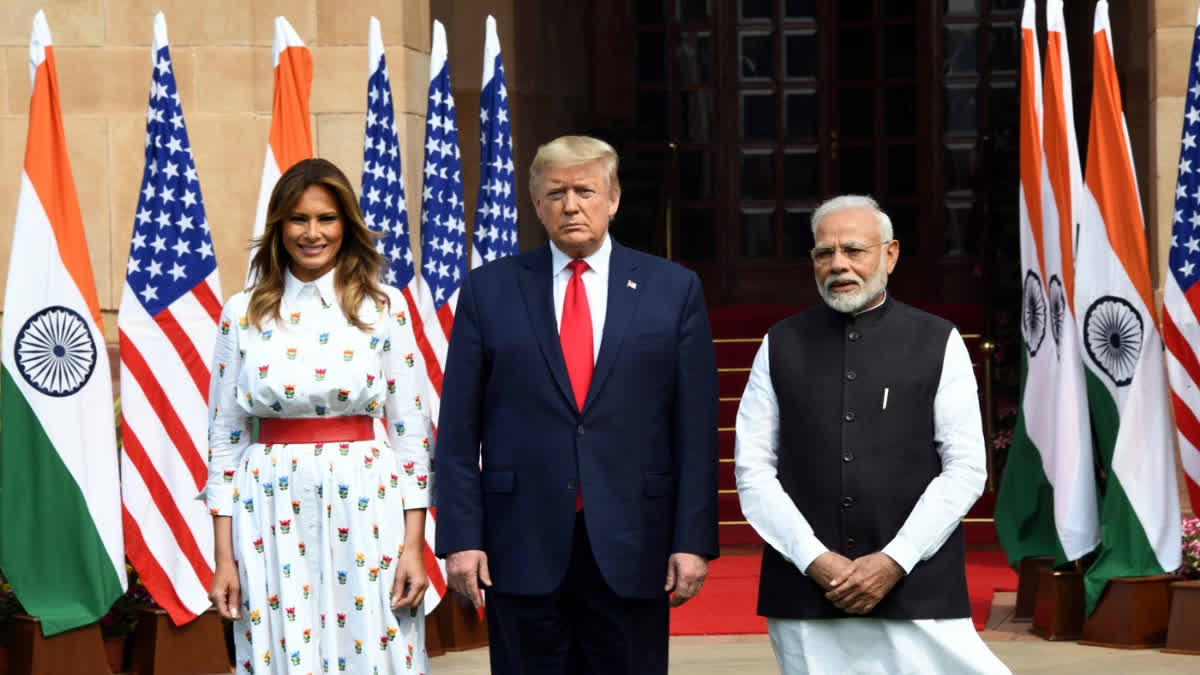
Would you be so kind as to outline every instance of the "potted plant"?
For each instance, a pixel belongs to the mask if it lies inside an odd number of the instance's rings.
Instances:
[[[122,673],[129,661],[130,647],[130,640],[138,621],[139,612],[144,608],[157,606],[131,566],[127,561],[126,568],[128,580],[127,590],[113,604],[108,613],[98,621],[110,667],[112,673]]]
[[[1177,573],[1191,580],[1200,579],[1200,517],[1183,518],[1181,525],[1182,533],[1182,563]]]

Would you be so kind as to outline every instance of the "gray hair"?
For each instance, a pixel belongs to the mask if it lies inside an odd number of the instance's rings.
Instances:
[[[848,194],[834,197],[820,204],[811,216],[811,224],[814,237],[821,220],[832,213],[845,209],[858,208],[865,208],[873,210],[876,214],[882,241],[891,241],[894,237],[893,227],[889,217],[871,196]]]

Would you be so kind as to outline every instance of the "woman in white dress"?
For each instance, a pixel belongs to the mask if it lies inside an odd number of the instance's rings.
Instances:
[[[265,230],[251,264],[254,286],[231,297],[223,309],[212,370],[209,479],[203,495],[213,516],[216,566],[210,596],[221,615],[234,620],[238,673],[427,673],[422,600],[428,584],[423,558],[425,516],[433,487],[430,419],[421,406],[416,369],[420,362],[403,295],[379,282],[383,261],[364,222],[351,185],[343,173],[327,160],[307,159],[282,175],[271,194]],[[258,442],[252,442],[253,420],[258,419]],[[386,419],[386,437],[378,420]]]

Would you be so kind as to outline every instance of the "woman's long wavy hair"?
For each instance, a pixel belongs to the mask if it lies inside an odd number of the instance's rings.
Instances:
[[[366,226],[352,186],[344,173],[328,160],[313,158],[303,160],[289,168],[276,183],[269,201],[264,234],[254,242],[258,249],[251,262],[251,277],[256,280],[248,306],[248,320],[260,329],[265,317],[281,319],[280,308],[284,287],[284,271],[290,267],[292,260],[283,243],[283,228],[304,191],[312,185],[322,185],[334,196],[343,228],[342,242],[336,258],[334,285],[343,313],[348,321],[364,331],[370,328],[358,317],[358,309],[368,296],[378,304],[387,304],[387,297],[380,282],[380,274],[385,261],[375,248],[375,236]]]

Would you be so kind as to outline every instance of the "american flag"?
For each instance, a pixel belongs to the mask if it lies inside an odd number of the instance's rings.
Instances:
[[[212,523],[203,503],[193,498],[207,482],[207,404],[210,380],[207,363],[212,353],[221,306],[216,262],[168,48],[165,20],[160,12],[154,20],[153,62],[145,142],[145,165],[135,218],[125,284],[118,314],[121,391],[121,465],[124,537],[127,555],[150,593],[178,625],[188,621],[209,607],[207,592],[212,576]]]
[[[400,288],[408,304],[407,310],[426,369],[428,381],[423,397],[430,399],[432,393],[440,392],[442,377],[441,367],[425,334],[415,300],[414,271],[402,175],[402,165],[389,76],[378,18],[371,17],[369,25],[368,56],[368,87],[362,183],[360,205],[368,227],[382,235],[377,244],[377,249],[388,261],[388,268],[384,273],[386,283]],[[425,559],[431,586],[425,597],[425,613],[431,613],[445,593],[444,562],[433,557],[432,546],[436,530],[434,520],[431,513],[427,518]]]
[[[421,315],[431,340],[439,324],[445,340],[449,338],[460,284],[466,270],[466,243],[460,156],[444,26],[435,19],[431,53],[423,169],[424,177],[421,220],[422,242],[420,298]],[[446,348],[438,346],[438,363],[444,367]],[[435,420],[440,401],[434,400],[432,410]]]
[[[480,106],[480,180],[474,229],[474,249],[471,259],[472,268],[518,252],[518,240],[511,124],[503,65],[495,18],[489,15],[486,24],[483,79]]]
[[[1193,509],[1200,508],[1200,390],[1197,386],[1200,381],[1200,284],[1196,284],[1200,277],[1200,149],[1197,142],[1200,137],[1200,12],[1199,10],[1190,64],[1173,218],[1172,235],[1167,276],[1164,291],[1163,333],[1167,351],[1167,366],[1177,426],[1177,435],[1191,502]]]

